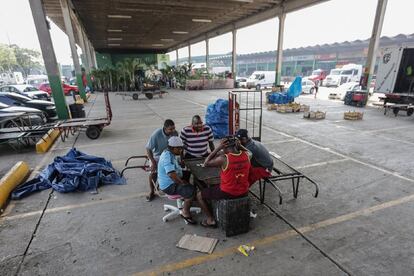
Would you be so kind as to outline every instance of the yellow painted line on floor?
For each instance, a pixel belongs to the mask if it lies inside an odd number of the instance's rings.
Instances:
[[[13,166],[0,180],[0,210],[6,203],[8,199],[10,194],[13,190],[13,189],[19,185],[26,179],[29,174],[30,170],[29,166],[26,162],[22,161],[20,161]]]
[[[298,228],[298,231],[303,234],[323,228],[334,225],[364,216],[366,216],[378,211],[406,203],[414,200],[414,194],[380,204],[364,209],[316,223]],[[164,273],[173,272],[204,263],[228,256],[237,252],[237,246],[217,251],[209,255],[203,255],[168,264],[153,268],[153,269],[140,272],[133,274],[134,276],[149,275],[159,275]],[[284,240],[299,235],[295,230],[289,230],[284,232],[249,242],[247,240],[245,243],[250,244],[256,247],[264,246],[268,246],[278,241]]]
[[[109,203],[120,202],[131,199],[142,197],[148,194],[149,193],[136,193],[131,195],[122,197],[118,197],[100,200],[95,200],[91,202],[69,205],[47,209],[46,209],[45,213],[54,213],[71,210],[76,209],[89,207],[97,205]],[[39,210],[37,211],[29,212],[16,215],[8,216],[0,216],[0,221],[8,221],[20,219],[34,216],[39,215],[43,212],[43,210]]]

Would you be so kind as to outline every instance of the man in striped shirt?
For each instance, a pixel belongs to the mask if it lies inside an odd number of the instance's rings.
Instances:
[[[199,115],[195,115],[192,119],[192,124],[182,129],[180,136],[183,142],[185,151],[185,159],[191,158],[204,157],[208,156],[208,147],[210,148],[210,152],[214,150],[214,139],[212,131],[210,127],[204,124]]]

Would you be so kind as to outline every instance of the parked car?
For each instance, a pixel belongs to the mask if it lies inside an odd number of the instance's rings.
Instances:
[[[313,94],[315,91],[315,83],[312,81],[308,79],[303,79],[302,82],[302,93],[307,94]]]
[[[7,105],[14,106],[21,106],[33,108],[41,110],[49,121],[57,119],[57,114],[55,104],[49,101],[38,100],[34,100],[26,96],[15,93],[9,92],[10,93],[4,92],[0,92],[0,102]]]
[[[318,70],[314,70],[311,75],[306,78],[308,79],[316,84],[318,83],[320,87],[321,85],[322,87],[323,81],[326,77],[327,76],[327,72],[326,71],[321,69],[316,69]]]
[[[23,120],[23,124],[28,125],[40,125],[44,124],[47,120],[44,115],[43,112],[37,109],[25,107],[15,106],[11,106],[4,104],[0,102],[0,128],[5,128],[16,127],[16,123],[20,126],[21,122],[18,120],[13,120],[17,117],[21,117]]]
[[[247,78],[241,77],[237,77],[236,80],[236,86],[239,88],[246,88],[247,86]]]
[[[78,93],[79,93],[79,90],[77,86],[69,85],[65,83],[62,83],[62,85],[64,92],[65,95],[68,96]],[[52,92],[50,87],[49,83],[44,83],[39,86],[39,89],[46,92],[47,92],[50,96]]]
[[[31,85],[37,88],[43,83],[48,82],[48,76],[46,75],[29,75],[27,78],[25,83],[29,85]]]
[[[6,85],[8,86],[4,86],[0,87],[0,92],[10,92],[17,93],[23,95],[24,95],[33,99],[46,100],[50,100],[50,96],[47,92],[43,91],[40,90],[33,86],[29,85]]]
[[[335,99],[344,100],[345,96],[348,91],[352,91],[357,90],[361,87],[360,86],[359,82],[348,82],[350,83],[345,83],[334,89],[334,91],[329,94],[328,97],[330,99]]]

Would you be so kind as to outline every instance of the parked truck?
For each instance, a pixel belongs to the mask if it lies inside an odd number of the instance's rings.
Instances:
[[[378,68],[375,88],[375,92],[385,94],[384,105],[391,103],[399,105],[406,105],[406,107],[412,106],[414,105],[414,45],[408,46],[407,44],[402,46],[397,46],[384,48],[380,50],[380,58]],[[412,115],[414,109],[410,108],[406,108],[407,115]],[[394,113],[398,113],[399,109],[394,109]]]
[[[23,76],[21,72],[3,72],[1,73],[0,74],[0,87],[1,85],[16,84],[23,84],[24,82]]]
[[[326,71],[321,69],[316,69],[318,70],[314,70],[311,75],[306,78],[309,80],[310,80],[316,84],[316,85],[321,86],[323,85],[323,81],[324,81],[327,75],[327,73]]]
[[[350,82],[359,82],[361,78],[363,71],[363,66],[358,64],[347,64],[340,68],[332,69],[330,73],[326,78],[324,84],[328,87],[337,87],[345,83]]]
[[[275,81],[275,77],[276,75],[275,71],[254,71],[251,76],[247,79],[246,85],[249,89],[254,87],[258,90],[265,88],[270,88],[274,85]]]

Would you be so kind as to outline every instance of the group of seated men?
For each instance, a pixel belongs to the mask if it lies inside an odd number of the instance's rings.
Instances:
[[[150,162],[151,170],[149,178],[150,192],[146,198],[148,202],[156,197],[154,183],[158,180],[159,188],[168,195],[180,195],[185,200],[181,216],[190,224],[197,224],[191,216],[190,209],[192,202],[196,200],[207,218],[200,223],[204,227],[216,227],[216,222],[206,203],[207,200],[232,199],[246,196],[251,185],[260,179],[270,176],[273,166],[273,160],[267,150],[261,143],[250,138],[246,129],[239,129],[235,136],[229,136],[221,140],[220,144],[215,148],[213,134],[211,128],[204,124],[200,116],[194,115],[191,125],[183,128],[179,136],[172,120],[168,119],[164,122],[164,126],[156,130],[151,136],[146,146],[147,155]],[[183,159],[197,158],[205,156],[204,167],[220,167],[220,184],[197,191],[196,186],[189,183],[190,176],[188,172],[183,170]]]

